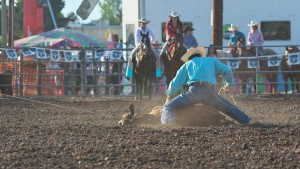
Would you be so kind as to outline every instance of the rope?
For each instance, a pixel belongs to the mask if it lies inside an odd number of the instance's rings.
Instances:
[[[230,95],[230,94],[225,92],[225,87],[221,87],[218,93],[219,96],[221,94],[219,93],[223,90],[226,95],[229,95],[231,99],[232,99],[235,105],[237,104],[235,100],[232,95]]]
[[[82,111],[91,113],[95,113],[94,112],[82,109],[75,108],[61,105],[57,104],[50,103],[41,101],[34,100],[21,97],[14,96],[2,94],[2,96],[11,97],[9,98],[14,98],[27,101],[33,102],[37,103],[44,104],[52,106],[60,107],[63,108],[70,109],[78,111]]]

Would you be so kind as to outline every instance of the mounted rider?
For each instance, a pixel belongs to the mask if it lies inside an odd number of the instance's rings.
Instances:
[[[176,11],[172,11],[172,13],[168,16],[170,16],[168,21],[167,22],[165,27],[166,37],[166,42],[163,46],[160,54],[160,58],[164,57],[166,54],[166,50],[169,48],[173,38],[178,34],[182,34],[183,32],[183,25],[179,18],[180,16]]]
[[[232,35],[231,33],[230,38],[228,45],[230,48],[231,46],[230,51],[234,57],[237,57],[238,56],[237,51],[237,43],[240,39],[241,40],[245,41],[245,35],[241,32],[239,31],[237,26],[233,24],[231,24],[231,25],[228,29],[228,31],[232,31]]]
[[[147,17],[142,17],[142,18],[138,20],[139,24],[139,26],[137,30],[136,29],[135,40],[135,48],[133,49],[129,58],[127,67],[126,74],[125,73],[126,78],[132,78],[133,74],[133,67],[132,60],[135,59],[137,53],[138,53],[140,45],[141,45],[141,34],[147,34],[148,32],[148,36],[150,40],[151,44],[155,43],[155,37],[153,31],[146,25],[151,21],[146,18]],[[161,60],[157,59],[156,66],[156,77],[161,77],[161,68],[160,61]],[[152,48],[151,48],[156,58],[158,57],[156,54],[155,50]]]

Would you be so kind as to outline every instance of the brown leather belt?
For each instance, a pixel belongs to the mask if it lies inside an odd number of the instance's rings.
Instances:
[[[189,86],[195,86],[198,85],[196,86],[206,87],[211,89],[215,89],[215,86],[206,82],[201,81],[199,82],[195,82],[190,84]]]

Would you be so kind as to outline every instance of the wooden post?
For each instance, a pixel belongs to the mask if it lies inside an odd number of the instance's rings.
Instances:
[[[5,47],[6,47],[7,41],[7,16],[6,1],[4,0],[5,1],[1,1],[2,6],[1,13],[1,28],[2,42],[2,46]]]
[[[14,0],[9,0],[9,4],[8,19],[8,44],[10,45],[7,45],[13,48],[14,46],[14,36],[13,38],[14,32],[14,23],[13,25],[14,17]]]
[[[223,46],[223,34],[222,30],[223,24],[223,0],[212,0],[212,6],[213,10],[212,15],[212,35],[213,45],[218,46]]]

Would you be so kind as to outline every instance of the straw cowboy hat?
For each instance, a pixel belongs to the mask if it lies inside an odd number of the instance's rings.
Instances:
[[[228,29],[228,31],[233,31],[238,29],[238,27],[236,25],[232,24],[231,25]]]
[[[172,11],[172,13],[168,16],[173,17],[179,17],[180,16],[176,11]]]
[[[253,26],[258,25],[260,24],[255,21],[251,20],[250,24],[247,25],[249,26]]]
[[[190,26],[186,26],[184,29],[184,32],[191,30],[191,31],[196,30]]]
[[[203,46],[199,46],[197,47],[188,49],[188,50],[181,58],[181,59],[183,62],[187,62],[189,60],[190,56],[194,55],[195,54],[199,54],[202,56],[200,57],[205,57],[205,50]]]
[[[137,21],[141,23],[146,23],[146,24],[150,22],[150,20],[146,20],[148,19],[146,17],[143,17]]]

